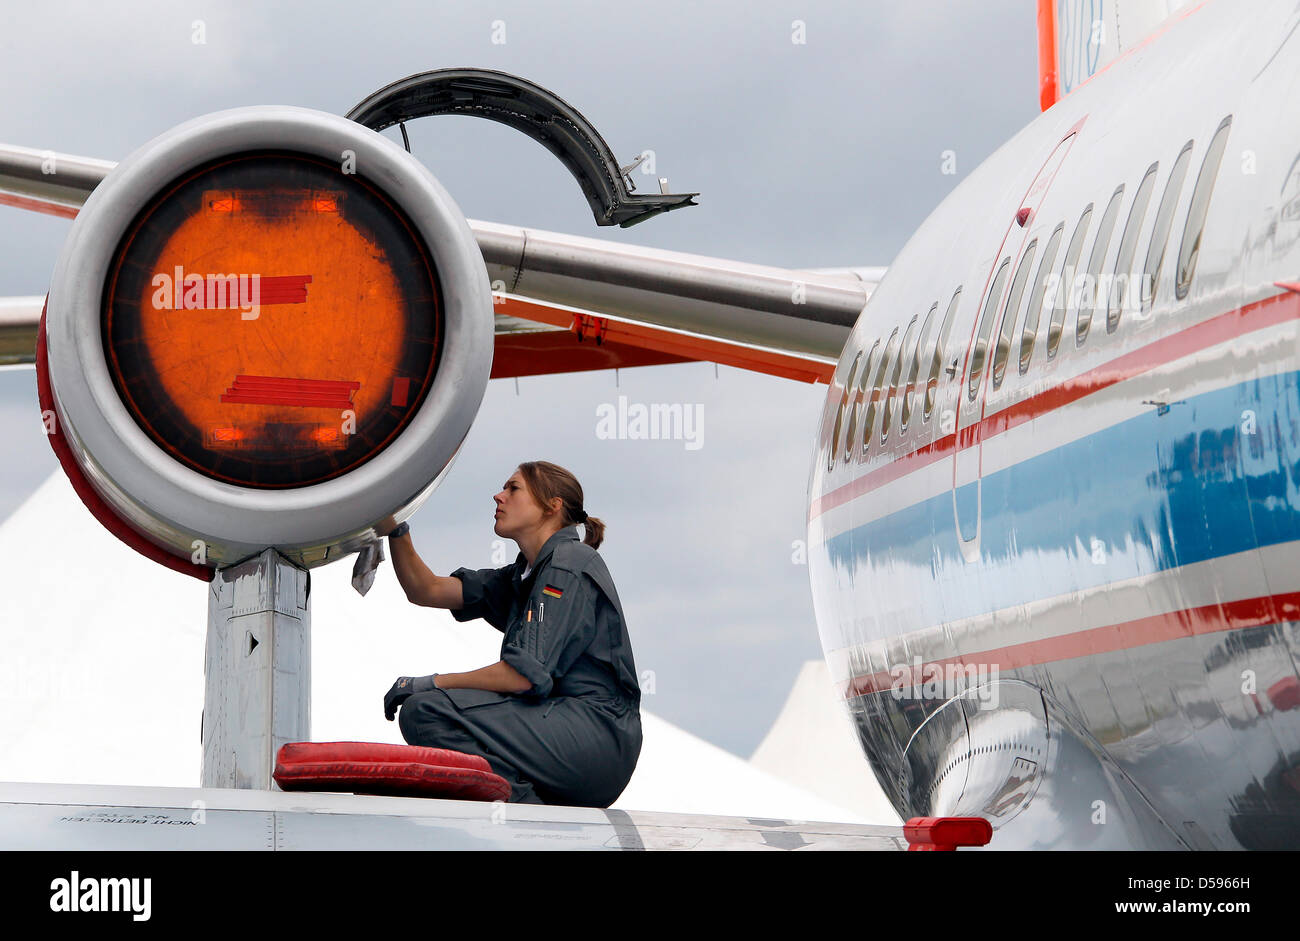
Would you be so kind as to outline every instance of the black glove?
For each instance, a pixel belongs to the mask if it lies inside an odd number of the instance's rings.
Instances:
[[[384,698],[384,710],[386,719],[390,721],[394,720],[398,707],[408,699],[411,695],[431,690],[436,688],[434,681],[437,673],[426,676],[415,677],[404,676],[397,679]]]

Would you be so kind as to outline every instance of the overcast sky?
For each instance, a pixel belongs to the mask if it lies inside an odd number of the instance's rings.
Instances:
[[[506,70],[548,87],[591,120],[624,164],[649,148],[673,192],[699,191],[698,205],[625,230],[596,227],[576,182],[543,147],[502,126],[459,116],[427,119],[410,126],[413,151],[447,187],[468,217],[780,266],[888,265],[913,231],[962,178],[1038,113],[1035,14],[1024,0],[952,2],[777,2],[610,4],[535,2],[375,3],[42,3],[8,7],[0,47],[0,141],[116,161],[173,125],[210,111],[253,104],[293,104],[343,114],[370,92],[410,73],[461,65]],[[603,554],[620,592],[639,670],[655,672],[645,708],[746,758],[775,718],[803,661],[821,656],[805,566],[791,562],[794,542],[804,538],[809,461],[825,388],[699,363],[492,382],[455,468],[412,522],[418,549],[436,573],[493,564],[492,497],[520,460],[546,459],[570,468],[584,485],[587,510],[608,523]],[[7,516],[57,465],[40,430],[32,370],[0,370],[0,517]],[[0,295],[43,294],[70,222],[0,207]],[[703,406],[702,448],[671,440],[602,440],[596,436],[597,408],[621,395],[631,403]],[[21,573],[3,572],[0,592],[21,590]],[[955,153],[957,174],[941,173],[942,153]]]

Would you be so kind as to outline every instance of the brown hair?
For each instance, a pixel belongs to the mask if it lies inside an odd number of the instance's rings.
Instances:
[[[548,511],[551,500],[558,497],[563,501],[560,510],[560,528],[577,524],[580,511],[584,511],[582,487],[572,473],[564,468],[546,461],[530,461],[519,464],[518,468],[533,498],[544,511]],[[585,531],[584,543],[597,550],[604,539],[605,525],[602,520],[589,516],[584,523]]]

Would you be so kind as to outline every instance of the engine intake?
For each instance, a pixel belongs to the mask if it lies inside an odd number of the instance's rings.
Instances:
[[[492,364],[493,304],[483,258],[461,210],[428,170],[394,143],[346,118],[300,108],[256,106],[199,117],[159,136],[118,165],[92,193],[73,225],[54,273],[43,328],[45,352],[38,367],[65,451],[59,458],[81,492],[88,488],[131,530],[172,557],[205,567],[229,564],[273,546],[294,563],[310,568],[356,550],[414,511],[449,468],[480,406]]]

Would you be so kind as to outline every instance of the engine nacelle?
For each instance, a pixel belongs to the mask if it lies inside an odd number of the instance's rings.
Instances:
[[[129,543],[134,533],[162,552],[162,561],[197,575],[273,547],[298,564],[310,568],[354,551],[416,510],[449,468],[481,404],[491,367],[493,340],[492,298],[484,261],[462,212],[429,171],[400,147],[360,125],[335,115],[293,107],[253,107],[220,112],[188,121],[153,140],[118,165],[93,192],[72,226],[54,273],[42,327],[42,409],[55,411],[56,451],[86,503]]]

